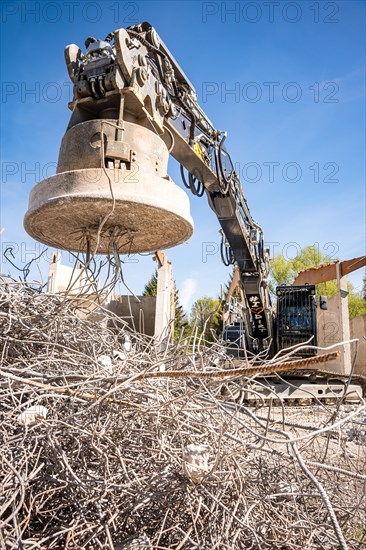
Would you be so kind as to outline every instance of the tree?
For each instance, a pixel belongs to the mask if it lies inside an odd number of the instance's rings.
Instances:
[[[301,271],[305,269],[324,264],[330,263],[330,260],[328,256],[320,252],[320,249],[315,246],[309,245],[300,250],[300,251],[292,261],[292,268],[293,272],[297,274]]]
[[[187,332],[189,328],[189,324],[187,316],[182,306],[179,301],[179,293],[174,281],[174,286],[175,308],[174,331],[174,340],[177,341],[181,334],[183,328],[183,336]]]
[[[270,275],[269,286],[272,293],[275,294],[275,287],[280,285],[289,284],[293,281],[294,277],[293,275],[291,262],[285,259],[283,255],[278,255],[272,259],[270,263]]]
[[[317,247],[310,245],[308,245],[299,252],[294,259],[286,260],[283,255],[278,255],[270,261],[270,289],[273,294],[275,294],[275,287],[284,284],[291,284],[299,273],[304,270],[313,267],[330,263],[329,257],[321,253]],[[337,292],[337,286],[334,280],[317,285],[317,291],[319,295],[325,295],[329,297],[334,296]]]
[[[366,299],[366,268],[364,273],[363,280],[362,293],[362,297],[365,301]]]
[[[204,339],[210,341],[215,340],[212,331],[216,337],[222,334],[222,303],[220,299],[214,299],[207,296],[203,296],[194,303],[191,310],[190,318],[191,328],[197,327],[198,334],[199,336],[203,334]]]
[[[145,284],[144,290],[142,294],[144,296],[156,296],[157,294],[157,270],[155,270],[155,271],[146,285]]]
[[[270,289],[274,294],[275,286],[285,284],[291,284],[299,273],[304,270],[313,267],[328,263],[330,263],[329,257],[321,253],[317,247],[310,245],[302,249],[294,258],[289,260],[285,259],[283,255],[278,255],[270,261]],[[334,289],[332,284],[323,289],[325,295],[335,295],[331,293],[336,291],[336,285]],[[322,283],[327,285],[327,283]]]
[[[348,297],[349,311],[349,315],[350,319],[351,319],[360,315],[365,315],[366,313],[366,299],[362,297],[362,293],[350,293]]]
[[[185,329],[188,327],[188,321],[187,316],[179,302],[179,293],[174,280],[174,293],[175,307],[174,330],[174,340],[177,340],[181,334],[182,328]],[[145,296],[157,296],[157,291],[158,273],[156,269],[148,282],[145,286],[142,295]]]

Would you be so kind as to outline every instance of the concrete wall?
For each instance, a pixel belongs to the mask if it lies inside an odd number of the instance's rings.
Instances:
[[[358,352],[354,369],[355,374],[360,374],[366,377],[366,338],[365,340],[366,332],[366,315],[361,315],[350,320],[350,326],[351,338],[358,338],[359,340]]]
[[[318,345],[322,347],[326,347],[336,343],[342,341],[341,319],[340,308],[340,296],[336,295],[328,300],[328,310],[321,310],[317,307],[317,319]],[[366,334],[366,314],[349,320],[350,330],[350,339],[359,338],[358,352],[354,369],[354,373],[366,376],[366,341],[364,337]],[[343,357],[343,353],[341,349],[337,348],[342,354],[339,360],[326,364],[325,369],[344,374]],[[355,350],[354,343],[351,346],[351,360],[353,360]]]
[[[336,343],[342,341],[341,325],[340,320],[340,300],[338,295],[328,299],[328,310],[322,310],[317,306],[317,334],[318,346],[323,347],[327,347]],[[324,364],[322,368],[339,373],[344,374],[343,369],[343,354],[341,349],[337,348],[342,354],[340,358],[334,361]]]
[[[326,347],[336,343],[342,340],[340,326],[340,313],[339,296],[334,296],[328,299],[328,310],[321,310],[318,306],[317,311],[317,323],[318,341],[318,345],[322,347]]]
[[[330,346],[344,340],[342,331],[341,312],[341,298],[339,294],[328,299],[328,310],[323,310],[317,307],[317,320],[318,346],[323,347]],[[333,351],[340,351],[340,357],[334,361],[325,364],[324,369],[333,371],[340,374],[349,374],[351,365],[345,366],[344,348],[340,346]]]
[[[114,298],[109,302],[107,309],[119,317],[131,327],[129,328],[150,336],[154,336],[155,324],[156,296],[139,296],[139,301],[132,296],[123,295]],[[112,325],[113,321],[110,320],[107,324]]]

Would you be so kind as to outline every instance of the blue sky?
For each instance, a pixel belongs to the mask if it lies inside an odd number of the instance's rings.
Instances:
[[[1,48],[2,66],[1,133],[2,167],[1,205],[2,249],[13,242],[17,264],[27,261],[42,248],[26,236],[22,222],[31,188],[40,180],[53,173],[62,137],[70,116],[67,105],[72,93],[63,57],[64,46],[73,42],[83,48],[85,38],[90,35],[103,38],[112,30],[145,20],[153,24],[196,88],[200,104],[217,128],[228,131],[227,147],[241,175],[244,192],[254,217],[264,228],[265,240],[273,254],[282,253],[291,258],[303,246],[316,243],[322,251],[342,260],[365,254],[365,3],[360,1],[234,2],[107,2],[3,2]],[[168,251],[182,300],[186,308],[201,295],[216,295],[229,276],[229,269],[223,266],[218,253],[219,225],[206,200],[191,196],[191,213],[195,222],[195,233],[189,242]],[[125,279],[136,293],[140,292],[154,269],[152,258],[137,256],[125,262]],[[170,177],[181,186],[177,162],[171,160],[169,167]],[[361,286],[362,270],[349,277],[357,289]],[[1,270],[15,274],[14,269],[5,260]],[[47,272],[44,262],[39,264],[41,271]]]

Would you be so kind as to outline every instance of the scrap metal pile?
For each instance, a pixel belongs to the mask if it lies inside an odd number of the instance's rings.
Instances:
[[[366,546],[366,477],[365,404],[314,405],[310,410],[268,406],[255,409],[230,400],[222,385],[232,389],[245,380],[245,375],[222,379],[224,349],[220,341],[207,348],[202,341],[198,350],[186,341],[161,351],[152,339],[128,331],[118,319],[118,330],[113,330],[113,318],[109,313],[108,322],[81,319],[79,301],[37,292],[27,284],[3,278],[0,287],[0,452],[1,456],[0,505],[1,548],[27,550],[44,548],[189,549],[360,549]],[[161,377],[145,376],[159,372]],[[181,375],[168,376],[173,371]]]

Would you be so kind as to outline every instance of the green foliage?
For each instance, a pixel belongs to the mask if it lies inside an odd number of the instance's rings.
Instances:
[[[148,283],[145,285],[144,290],[142,294],[144,296],[156,296],[157,294],[157,270],[155,270]]]
[[[338,293],[336,281],[326,281],[328,282],[321,283],[317,285],[316,284],[317,293],[318,295],[322,295],[326,296],[330,298]],[[351,291],[351,288],[349,288],[349,291]],[[351,286],[349,282],[349,287]]]
[[[300,251],[294,259],[286,260],[283,255],[278,255],[270,261],[270,289],[273,294],[275,293],[275,287],[284,284],[291,284],[299,273],[304,270],[313,267],[330,263],[329,257],[321,253],[317,247],[310,245],[308,245]],[[331,281],[317,285],[317,293],[320,295],[325,295],[329,297],[334,296],[337,292],[337,287],[335,282]]]
[[[294,279],[291,261],[286,260],[283,255],[278,255],[270,261],[270,278],[269,283],[271,292],[275,295],[275,287],[279,285],[290,284]]]
[[[365,301],[366,299],[366,268],[364,273],[363,280],[363,284],[361,294],[362,292],[362,297]]]
[[[179,298],[179,290],[175,287],[175,309],[174,332],[174,341],[178,340],[181,334],[183,329],[182,337],[188,332],[189,328],[189,324],[187,316],[183,309],[183,305],[180,305]]]
[[[319,248],[309,245],[302,249],[301,249],[300,253],[292,260],[292,268],[293,272],[297,274],[301,271],[305,269],[323,264],[330,263],[329,257],[325,255],[320,252]]]
[[[350,319],[351,319],[355,317],[366,314],[366,299],[362,297],[362,293],[356,293],[352,294],[349,294],[348,299],[349,311],[349,315]]]
[[[298,274],[305,269],[328,263],[329,263],[329,259],[326,255],[321,253],[319,249],[315,246],[309,245],[304,248],[292,260],[287,260],[280,254],[271,260],[270,267],[270,289],[273,294],[277,285],[290,285],[295,279]],[[323,294],[327,296],[333,296],[334,288],[327,283],[323,283],[321,290],[324,290]],[[324,284],[328,285],[325,288]]]
[[[188,321],[187,316],[179,302],[179,292],[176,287],[174,281],[174,289],[175,309],[174,332],[173,337],[175,341],[178,339],[181,333],[182,329],[184,329],[184,334],[188,329]],[[149,281],[145,286],[142,295],[145,296],[157,296],[157,271],[156,269]]]
[[[222,334],[222,304],[220,299],[215,299],[205,296],[195,302],[192,307],[190,317],[191,331],[196,327],[199,336],[203,334],[204,339],[210,341],[215,340],[212,331],[216,337]]]

